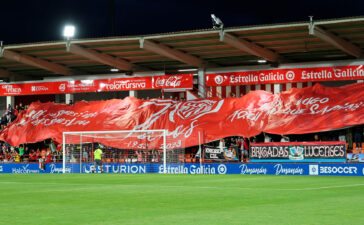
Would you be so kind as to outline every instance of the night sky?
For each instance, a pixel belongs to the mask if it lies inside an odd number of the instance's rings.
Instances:
[[[237,26],[267,24],[285,22],[308,21],[308,16],[313,15],[315,19],[324,19],[355,16],[364,16],[364,0],[354,0],[337,1],[303,0],[288,0],[284,1],[264,0],[260,1],[256,0],[247,1],[241,0],[212,0],[208,1],[188,0],[177,1],[169,0],[65,0],[11,0],[0,2],[0,19],[1,23],[0,32],[0,39],[6,44],[61,40],[63,27],[66,23],[75,24],[77,31],[75,38],[90,38],[110,36],[118,36],[159,33],[208,28],[212,28],[210,14],[213,13],[223,21],[226,27]]]

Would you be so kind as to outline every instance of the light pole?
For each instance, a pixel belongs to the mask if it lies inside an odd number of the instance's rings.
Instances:
[[[70,49],[70,45],[71,39],[74,35],[75,31],[75,27],[72,25],[66,25],[64,28],[63,32],[63,36],[66,37],[67,40],[66,45],[66,50],[69,51]]]

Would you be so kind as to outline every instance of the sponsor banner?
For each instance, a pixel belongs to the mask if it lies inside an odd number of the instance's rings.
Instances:
[[[39,163],[7,163],[1,164],[0,162],[0,173],[62,173],[62,163],[50,163],[46,165],[45,170],[40,169],[39,167]],[[68,166],[66,168],[66,172],[70,173],[71,172],[71,168],[72,167]]]
[[[266,70],[252,71],[232,72],[222,73],[206,74],[206,86],[217,86],[238,85],[257,84],[280,83],[301,82],[324,81],[347,80],[351,80],[364,79],[364,69],[363,65],[352,65],[348,66],[324,67],[301,68],[279,69]]]
[[[237,161],[238,159],[237,151],[238,151],[237,147],[232,147],[228,148],[226,147],[222,148],[216,147],[210,147],[206,146],[204,152],[204,158],[205,160],[220,161]]]
[[[251,143],[250,148],[249,155],[251,162],[259,162],[263,161],[268,162],[273,162],[288,161],[297,162],[314,161],[321,162],[319,161],[332,162],[346,162],[346,146],[345,142],[339,141],[329,141],[327,142],[282,142],[260,143]]]
[[[178,75],[166,75],[142,77],[118,78],[108,79],[88,80],[66,81],[45,82],[23,83],[14,83],[0,84],[0,95],[25,95],[48,94],[76,93],[87,92],[97,92],[120,91],[134,90],[157,89],[191,89],[193,86],[193,74],[180,74]]]
[[[364,82],[340,87],[327,87],[317,84],[312,87],[274,94],[262,91],[252,91],[240,98],[220,99],[216,98],[191,100],[182,102],[169,99],[159,99],[143,100],[130,97],[105,101],[79,102],[73,105],[34,102],[26,111],[22,111],[16,120],[0,132],[0,139],[14,146],[25,143],[34,143],[50,138],[59,143],[63,143],[63,132],[80,131],[150,130],[163,129],[167,130],[167,149],[181,148],[198,145],[199,132],[205,136],[201,138],[206,143],[226,137],[233,136],[253,137],[262,132],[277,134],[294,134],[311,133],[330,130],[364,123]],[[118,148],[151,149],[161,148],[162,138],[146,138],[142,135],[136,136],[131,133],[123,139],[117,138],[96,138],[88,141],[84,136],[83,141],[98,142]],[[329,150],[324,153],[328,155],[343,153],[335,147],[333,151]],[[139,140],[127,138],[134,137]],[[289,155],[285,152],[288,160]]]
[[[321,175],[340,176],[364,176],[364,164],[355,163],[321,163],[317,164],[301,163],[249,163],[245,164],[239,163],[206,163],[201,165],[197,163],[193,163],[189,164],[167,164],[166,172],[170,174],[215,174],[219,175],[226,174],[257,175],[310,175],[317,176]],[[124,163],[103,163],[104,173],[163,173],[164,169],[163,164],[157,163],[148,164],[142,163],[132,163],[128,164]],[[0,165],[0,173],[62,173],[62,163],[51,163],[46,165],[45,171],[39,169],[37,163],[23,164],[25,163],[5,163]],[[79,173],[81,168],[82,173],[91,173],[94,168],[94,164],[90,163],[82,164],[83,165],[67,163],[66,166],[66,173]],[[100,172],[98,167],[95,172]]]
[[[347,156],[347,162],[352,163],[364,162],[364,153],[358,153],[354,154],[352,153],[348,153]]]

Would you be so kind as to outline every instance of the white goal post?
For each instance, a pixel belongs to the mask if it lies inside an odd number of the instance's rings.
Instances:
[[[173,156],[169,155],[174,151],[174,146],[170,147],[167,137],[167,130],[122,130],[118,131],[90,131],[68,132],[63,132],[63,173],[83,173],[88,165],[91,169],[93,162],[93,152],[98,146],[102,146],[103,152],[107,155],[104,163],[163,163],[163,173],[167,173],[167,162],[174,162],[172,159],[180,157],[180,155]],[[184,150],[177,154],[183,154],[184,158]],[[171,150],[167,154],[167,149]]]

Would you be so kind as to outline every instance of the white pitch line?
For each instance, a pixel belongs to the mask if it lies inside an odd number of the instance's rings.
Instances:
[[[292,190],[314,190],[327,189],[342,188],[349,187],[364,186],[364,184],[350,184],[348,185],[343,185],[329,186],[319,187],[307,188],[291,189]]]
[[[0,181],[0,184],[18,184],[41,185],[59,185],[82,186],[102,186],[106,187],[110,186],[139,187],[147,187],[170,188],[181,188],[204,189],[222,189],[227,190],[225,189],[247,190],[265,190],[288,191],[304,191],[329,189],[342,188],[362,186],[364,186],[364,183],[358,184],[339,185],[331,186],[314,187],[300,188],[272,188],[250,187],[228,187],[224,186],[224,187],[201,186],[195,186],[173,185],[154,185],[132,184],[102,184],[98,183],[96,184],[88,183],[84,184],[70,183],[61,183],[33,182],[12,182]]]

